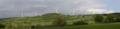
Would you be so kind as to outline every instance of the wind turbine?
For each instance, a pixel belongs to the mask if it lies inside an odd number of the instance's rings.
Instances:
[[[93,11],[95,11],[94,14],[96,13],[96,10]]]
[[[86,11],[86,16],[87,14],[87,9]]]
[[[74,6],[73,8],[73,16],[74,14]]]
[[[87,16],[87,12],[86,10],[86,14]]]
[[[101,9],[99,12],[100,15],[101,14],[103,13],[100,13]]]
[[[37,11],[35,9],[35,16],[37,16]]]
[[[56,5],[56,13],[58,13],[58,5]]]
[[[23,16],[23,9],[22,11],[22,18]]]

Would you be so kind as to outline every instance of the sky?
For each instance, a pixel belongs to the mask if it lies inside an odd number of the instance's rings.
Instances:
[[[120,0],[0,0],[0,18],[15,17],[21,17],[22,15],[22,11],[23,9],[23,14],[24,18],[26,16],[35,16],[35,9],[37,13],[37,15],[42,15],[48,13],[55,13],[56,11],[56,5],[58,5],[57,9],[58,7],[58,13],[64,14],[68,15],[69,13],[71,16],[74,9],[74,13],[75,15],[82,14],[96,14],[111,13],[120,12],[120,8],[119,10],[120,6]]]

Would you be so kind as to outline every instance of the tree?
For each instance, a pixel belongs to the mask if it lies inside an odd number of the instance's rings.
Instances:
[[[66,20],[61,18],[62,17],[60,17],[56,18],[53,22],[53,25],[61,26],[66,25]]]
[[[108,14],[105,19],[106,19],[107,22],[111,22],[110,23],[114,21],[115,16],[111,14]]]
[[[11,23],[10,22],[8,27],[11,28],[13,27]]]
[[[96,23],[104,21],[103,20],[103,16],[101,15],[96,15],[95,20]]]
[[[0,28],[5,28],[5,25],[1,24],[0,23]]]

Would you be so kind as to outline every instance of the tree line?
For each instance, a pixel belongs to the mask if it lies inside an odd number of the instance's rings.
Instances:
[[[116,16],[113,15],[113,14],[109,14],[105,17],[101,15],[96,15],[95,20],[96,23],[109,23],[120,22],[120,17]]]

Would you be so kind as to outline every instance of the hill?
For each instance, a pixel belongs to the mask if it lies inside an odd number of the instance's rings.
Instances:
[[[120,13],[119,12],[115,13],[109,13],[115,15],[116,16],[120,16]],[[109,14],[95,14],[97,15],[101,15],[105,16]]]
[[[5,24],[7,26],[9,23],[12,23],[12,25],[16,26],[20,24],[23,24],[24,26],[28,26],[30,22],[31,23],[31,25],[41,24],[43,27],[44,25],[51,25],[53,20],[56,19],[57,17],[61,17],[62,19],[66,19],[67,20],[67,24],[72,24],[73,22],[75,22],[75,21],[79,21],[79,20],[90,20],[90,21],[86,21],[90,23],[94,23],[94,21],[92,21],[94,17],[93,16],[95,15],[64,15],[64,14],[60,14],[60,13],[47,13],[42,15],[42,16],[32,16],[32,17],[16,17],[16,18],[9,18],[9,19],[5,18],[6,20],[2,20],[1,23]],[[91,20],[90,19],[91,19]]]

